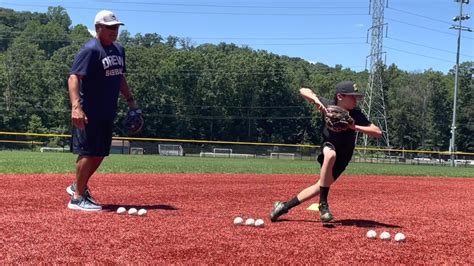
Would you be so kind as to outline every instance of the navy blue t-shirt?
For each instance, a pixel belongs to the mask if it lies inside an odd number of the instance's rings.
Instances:
[[[120,88],[120,83],[126,70],[125,63],[125,54],[124,49],[121,45],[114,43],[109,46],[103,46],[97,38],[93,38],[84,45],[76,56],[70,74],[75,74],[83,76],[80,89],[80,99],[82,107],[89,120],[114,120],[117,112],[117,104]]]

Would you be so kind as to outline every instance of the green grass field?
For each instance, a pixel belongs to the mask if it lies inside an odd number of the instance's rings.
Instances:
[[[312,174],[319,173],[319,164],[315,161],[289,160],[253,159],[219,158],[181,157],[169,157],[154,155],[112,155],[106,158],[99,171],[103,173],[221,173],[246,173],[269,174]],[[67,173],[74,172],[75,155],[68,153],[45,153],[22,151],[0,151],[0,173]],[[388,175],[421,176],[468,177],[474,177],[474,168],[468,167],[433,166],[419,165],[406,165],[358,163],[351,163],[345,173],[356,175]]]

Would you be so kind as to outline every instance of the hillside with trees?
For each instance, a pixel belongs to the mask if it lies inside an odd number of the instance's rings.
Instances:
[[[365,88],[369,75],[368,71],[357,72],[339,65],[331,67],[321,63],[311,63],[299,58],[292,58],[246,47],[239,47],[231,43],[192,45],[192,40],[171,36],[164,37],[156,33],[137,34],[133,36],[128,31],[120,31],[119,42],[126,47],[128,82],[139,104],[144,111],[146,123],[142,136],[146,137],[206,140],[241,141],[303,144],[320,143],[321,116],[299,96],[298,89],[302,86],[312,87],[324,98],[334,98],[334,84],[343,80],[353,80]],[[46,13],[15,12],[9,9],[0,8],[0,131],[69,134],[71,127],[67,80],[69,71],[76,53],[91,36],[85,25],[73,25],[65,9],[61,7],[50,7]],[[453,99],[454,69],[446,74],[432,70],[414,73],[401,70],[396,65],[382,66],[384,88],[391,144],[395,148],[416,149],[447,150],[449,146]],[[459,151],[474,152],[474,90],[473,77],[474,61],[460,64],[457,121],[457,146]],[[119,121],[126,111],[126,103],[121,99],[114,135],[122,135]]]

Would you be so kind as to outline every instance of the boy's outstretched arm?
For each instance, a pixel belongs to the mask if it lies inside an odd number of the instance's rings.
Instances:
[[[353,124],[353,125],[348,126],[355,131],[358,131],[368,135],[368,136],[378,138],[382,137],[382,132],[379,127],[373,124],[371,124],[368,126],[362,126]]]
[[[321,102],[314,92],[311,89],[307,88],[301,88],[300,91],[301,96],[302,96],[309,102],[317,107],[320,112],[325,113],[327,111],[325,107]]]

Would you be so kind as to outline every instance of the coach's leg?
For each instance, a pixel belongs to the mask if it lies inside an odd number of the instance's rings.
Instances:
[[[98,169],[102,162],[105,157],[94,157],[95,159],[93,163],[95,164],[93,166],[92,164],[89,173],[87,175],[86,183],[86,187],[91,177],[96,171]]]
[[[97,169],[100,165],[104,157],[88,156],[79,156],[76,162],[76,189],[74,197],[78,198],[83,195],[88,181],[92,175]]]

